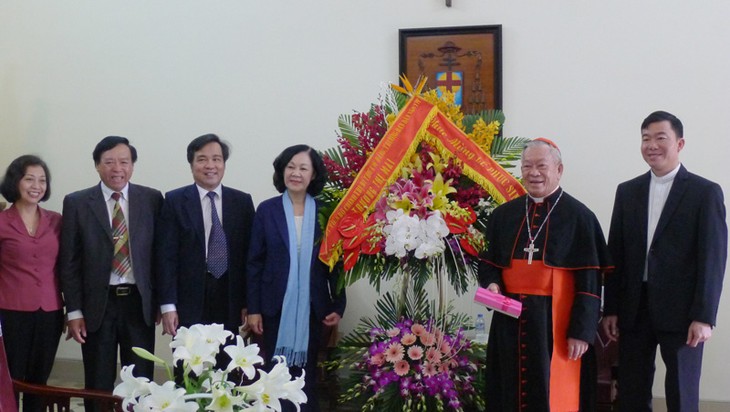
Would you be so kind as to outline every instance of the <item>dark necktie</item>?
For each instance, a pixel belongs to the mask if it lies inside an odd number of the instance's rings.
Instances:
[[[129,235],[124,214],[119,201],[122,193],[114,192],[111,196],[115,201],[112,217],[112,234],[114,245],[114,255],[112,263],[112,272],[122,279],[127,275],[131,268],[131,263],[129,251]]]
[[[227,247],[226,237],[219,219],[215,202],[216,192],[210,192],[206,195],[210,198],[211,208],[211,229],[208,242],[207,267],[209,272],[216,278],[220,278],[227,270],[228,266]]]

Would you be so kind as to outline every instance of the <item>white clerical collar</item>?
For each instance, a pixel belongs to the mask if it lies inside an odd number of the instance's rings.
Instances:
[[[547,195],[543,197],[534,197],[528,193],[528,195],[533,201],[533,202],[537,204],[542,203],[545,199],[549,197],[558,191],[560,188],[559,184],[552,192]]]
[[[211,191],[216,193],[218,197],[222,199],[222,184],[220,184],[213,190],[208,190],[202,187],[196,183],[196,187],[199,193],[200,199],[203,199]]]
[[[655,183],[656,183],[660,184],[669,182],[673,180],[676,176],[681,166],[681,163],[676,166],[676,168],[671,171],[663,176],[657,176],[652,169],[651,174],[651,180]]]

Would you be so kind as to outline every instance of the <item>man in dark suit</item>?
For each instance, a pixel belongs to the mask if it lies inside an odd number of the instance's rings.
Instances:
[[[131,349],[136,346],[153,351],[156,306],[153,301],[154,232],[158,213],[162,204],[162,194],[157,190],[129,183],[137,157],[136,150],[125,137],[109,136],[99,142],[93,152],[93,158],[102,183],[66,196],[63,203],[63,216],[59,262],[61,286],[68,316],[68,338],[72,337],[82,345],[86,388],[112,391],[116,377],[117,345],[122,365],[135,364],[134,375],[152,378],[153,364],[136,356]],[[95,410],[95,405],[87,405],[87,410]]]
[[[641,152],[651,171],[618,186],[609,235],[609,248],[614,257],[615,271],[606,277],[604,330],[611,339],[619,341],[619,406],[622,411],[651,411],[652,389],[655,367],[654,363],[657,344],[667,369],[665,385],[668,411],[697,411],[699,406],[699,390],[703,345],[711,336],[717,313],[727,257],[727,230],[722,190],[719,185],[687,171],[679,160],[679,153],[685,145],[682,122],[672,114],[660,111],[649,115],[641,125],[642,139]]]
[[[158,237],[159,263],[158,295],[161,306],[164,333],[175,335],[179,326],[189,327],[197,323],[218,323],[237,335],[246,315],[246,262],[254,211],[252,199],[249,194],[221,185],[230,148],[214,134],[207,134],[194,139],[187,148],[187,157],[195,183],[167,193],[161,216]],[[222,228],[223,235],[219,237],[218,229]]]

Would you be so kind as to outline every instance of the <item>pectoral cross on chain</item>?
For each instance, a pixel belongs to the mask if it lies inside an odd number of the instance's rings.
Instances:
[[[533,256],[534,252],[538,252],[540,250],[537,248],[535,248],[534,243],[531,242],[529,246],[529,247],[523,249],[523,251],[527,252],[528,254],[528,265],[532,264]]]
[[[528,237],[530,243],[529,247],[522,249],[528,253],[528,266],[532,263],[534,251],[535,253],[541,249],[535,248],[534,243],[543,228],[549,219],[550,215],[557,205],[561,198],[564,192],[561,190],[557,198],[553,204],[549,209],[545,218],[533,237],[531,230],[531,222],[529,214],[529,196],[525,196],[525,219]],[[544,243],[545,245],[548,243]]]

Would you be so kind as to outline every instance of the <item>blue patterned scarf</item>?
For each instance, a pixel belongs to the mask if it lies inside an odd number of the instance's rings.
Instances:
[[[297,254],[297,233],[292,202],[287,190],[281,195],[287,224],[289,243],[289,258],[290,264],[287,284],[274,356],[281,355],[285,356],[289,365],[304,367],[306,363],[309,337],[310,297],[310,276],[311,262],[314,244],[314,235],[316,220],[316,205],[313,197],[308,194],[306,196],[301,237],[301,251]]]

